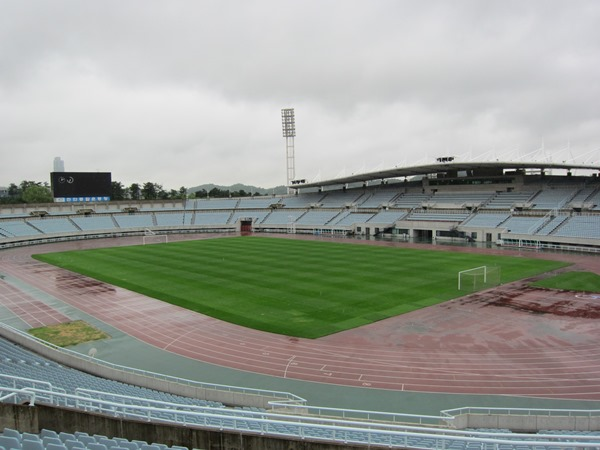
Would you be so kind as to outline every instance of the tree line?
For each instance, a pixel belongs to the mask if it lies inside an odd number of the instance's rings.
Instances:
[[[122,183],[118,181],[111,181],[111,201],[134,200],[168,200],[190,198],[217,198],[240,197],[258,196],[262,194],[247,192],[243,189],[234,191],[230,191],[226,189],[220,189],[216,187],[208,191],[204,189],[191,193],[187,192],[187,188],[183,186],[177,190],[173,189],[167,191],[160,184],[152,182],[146,182],[142,184],[136,183],[126,186]],[[7,190],[6,196],[0,197],[0,204],[45,203],[53,202],[53,197],[49,183],[24,180],[18,185],[14,183],[10,184]]]

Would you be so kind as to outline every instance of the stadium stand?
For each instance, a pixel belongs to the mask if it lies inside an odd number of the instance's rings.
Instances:
[[[184,450],[188,447],[176,446],[168,446],[165,444],[134,440],[130,441],[126,439],[117,437],[111,438],[100,435],[90,435],[85,432],[77,431],[73,433],[59,432],[47,429],[42,429],[39,434],[24,432],[22,433],[17,430],[9,428],[5,428],[0,436],[0,446],[7,450],[73,450],[77,449],[86,450],[105,450],[109,449],[122,450]]]
[[[325,195],[321,193],[309,193],[293,196],[286,196],[282,198],[281,203],[284,207],[289,208],[307,208],[311,207],[311,205],[320,203],[320,201]]]
[[[445,221],[462,222],[468,218],[469,214],[468,212],[458,213],[434,212],[426,212],[416,211],[410,213],[404,220],[421,221]]]
[[[411,208],[421,207],[423,202],[426,202],[431,196],[430,194],[410,193],[404,193],[394,200],[394,207],[396,208],[413,209]]]
[[[239,219],[251,219],[255,222],[258,223],[262,222],[265,218],[270,212],[270,210],[244,210],[242,211],[238,210],[234,212],[229,221],[230,224],[236,224]]]
[[[32,226],[39,230],[43,233],[48,234],[53,233],[76,232],[81,230],[68,218],[42,218],[40,219],[28,219],[27,222]]]
[[[592,239],[600,239],[600,216],[596,215],[581,215],[570,217],[559,226],[553,234],[556,236],[565,237],[587,238]]]
[[[535,231],[535,234],[542,235],[549,235],[561,225],[564,221],[568,219],[568,216],[564,215],[560,215],[556,216],[552,216],[549,220],[547,220],[545,224]]]
[[[118,417],[123,421],[140,421],[172,426],[174,430],[180,427],[254,434],[292,441],[298,439],[344,446],[351,444],[371,447],[468,450],[474,448],[492,448],[532,450],[595,446],[600,444],[600,432],[582,432],[551,430],[524,434],[501,428],[456,429],[452,427],[440,427],[440,421],[451,423],[459,411],[442,411],[439,416],[424,416],[368,411],[348,411],[297,404],[297,411],[292,403],[274,403],[272,409],[256,408],[232,408],[225,405],[138,387],[96,377],[61,365],[33,353],[2,338],[0,342],[1,364],[3,371],[0,377],[0,397],[2,402],[18,404],[27,401],[45,405],[70,408],[99,416]],[[0,447],[9,450],[72,450],[77,449],[100,450],[182,450],[185,445],[170,445],[99,434],[97,424],[92,435],[86,430],[57,431],[46,428],[23,431],[5,426],[0,436]],[[287,411],[282,414],[276,410],[283,406]],[[530,416],[539,412],[528,410]],[[490,414],[493,410],[487,409],[485,413]],[[430,420],[434,426],[426,425]]]
[[[393,210],[389,211],[380,211],[372,217],[369,221],[369,223],[376,224],[387,224],[391,225],[397,221],[401,220],[403,218],[408,214],[404,211]]]
[[[254,197],[250,198],[241,198],[238,205],[237,204],[237,209],[263,209],[270,208],[272,205],[276,205],[280,204],[281,199],[276,197]]]
[[[356,192],[356,190],[350,190],[348,191],[338,191],[328,192],[320,201],[321,207],[326,208],[341,208],[357,204],[360,200],[363,195],[363,192]]]
[[[304,214],[297,219],[296,224],[300,226],[311,226],[320,227],[324,226],[340,213],[340,210],[332,211],[310,210]]]
[[[0,208],[0,248],[50,240],[79,239],[137,234],[156,229],[163,233],[204,232],[234,232],[242,230],[241,218],[250,219],[252,232],[309,233],[347,235],[384,236],[418,240],[449,240],[488,245],[491,241],[504,246],[521,246],[524,239],[538,247],[594,252],[600,251],[596,222],[600,209],[600,177],[529,174],[516,171],[509,175],[474,180],[455,178],[438,180],[439,173],[411,181],[375,184],[349,188],[342,184],[317,192],[315,187],[301,188],[293,195],[215,199],[204,199],[144,202],[134,201],[99,203],[90,208],[86,205],[49,204],[31,206],[9,206]],[[590,218],[574,219],[580,215]]]
[[[211,199],[203,200],[197,199],[196,202],[195,209],[203,210],[216,210],[214,209],[223,210],[231,210],[237,207],[238,203],[240,199],[235,198],[231,199]]]
[[[502,223],[506,221],[510,217],[510,213],[476,213],[462,224],[465,227],[494,228],[498,227]]]
[[[193,213],[172,212],[174,213],[155,213],[156,224],[160,227],[165,226],[172,226],[191,225],[193,217]]]
[[[511,191],[509,192],[498,192],[485,206],[486,209],[504,209],[509,210],[513,209],[517,205],[526,204],[529,200],[535,193],[530,191],[518,192]]]
[[[86,231],[109,230],[116,228],[117,224],[113,219],[113,215],[92,215],[88,216],[75,216],[70,219],[78,226],[80,230]]]
[[[2,221],[0,224],[0,230],[4,235],[8,237],[13,236],[13,237],[22,236],[30,236],[44,233],[42,231],[32,226],[28,222],[21,220],[12,220],[10,221]]]
[[[533,234],[533,232],[544,224],[544,218],[539,216],[528,217],[526,216],[513,216],[504,221],[500,226],[504,228],[509,232],[520,234]]]
[[[113,215],[114,219],[117,223],[120,228],[147,228],[154,227],[155,225],[152,214],[126,214],[124,215]]]
[[[333,224],[337,226],[348,226],[359,223],[365,223],[369,221],[375,214],[369,213],[361,213],[345,212],[335,220]]]
[[[359,207],[364,208],[379,208],[383,206],[387,207],[393,204],[393,200],[400,194],[396,189],[392,188],[387,189],[380,189],[367,195],[367,198],[363,198],[363,200]]]
[[[594,187],[585,187],[577,192],[574,197],[570,200],[569,205],[571,207],[581,207],[586,204],[594,204],[594,199],[593,195],[596,190]]]
[[[479,206],[489,201],[493,194],[489,192],[436,192],[427,202],[433,202],[436,206],[441,208],[448,207],[454,208],[458,207],[475,206]]]
[[[296,222],[301,215],[305,213],[304,209],[300,211],[290,210],[274,210],[267,215],[263,221],[261,225],[268,226],[284,226],[290,223]]]
[[[229,220],[232,214],[232,211],[226,211],[224,212],[196,212],[193,223],[196,225],[219,225],[224,226]]]
[[[552,189],[546,189],[539,191],[537,195],[530,200],[533,204],[533,209],[540,209],[551,210],[560,208],[575,196],[577,191],[572,188],[558,188]]]

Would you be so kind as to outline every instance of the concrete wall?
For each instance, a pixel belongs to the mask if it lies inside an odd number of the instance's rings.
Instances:
[[[541,430],[562,430],[585,431],[600,431],[600,416],[558,416],[536,415],[517,415],[513,414],[509,415],[495,414],[465,414],[457,416],[453,424],[454,427],[459,429],[468,428],[485,428],[508,429],[514,432],[537,432]]]
[[[0,403],[0,422],[2,426],[18,430],[22,432],[39,433],[41,429],[46,429],[71,433],[78,431],[110,437],[120,437],[130,440],[142,440],[151,443],[161,443],[169,446],[178,445],[192,449],[221,450],[338,450],[342,448],[366,449],[369,447],[313,442],[309,440],[277,438],[253,434],[246,434],[188,427],[178,427],[169,425],[125,420],[86,413],[75,410],[49,407],[42,405],[31,406],[4,404]]]

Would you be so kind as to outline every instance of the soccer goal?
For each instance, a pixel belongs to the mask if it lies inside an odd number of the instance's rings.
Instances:
[[[481,266],[475,268],[464,270],[458,272],[458,290],[475,291],[499,285],[500,283],[500,267],[496,266]]]
[[[151,230],[147,228],[144,232],[143,239],[143,245],[151,244],[164,243],[168,243],[168,235],[164,234],[157,234]]]

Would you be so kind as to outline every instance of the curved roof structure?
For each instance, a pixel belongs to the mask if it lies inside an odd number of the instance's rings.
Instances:
[[[438,158],[437,163],[423,165],[400,167],[358,174],[332,179],[306,183],[302,180],[295,180],[289,187],[294,189],[313,188],[390,179],[451,172],[470,171],[478,172],[500,170],[537,170],[542,171],[556,169],[570,171],[576,169],[595,171],[600,172],[600,166],[596,165],[558,163],[544,162],[475,162],[471,161],[463,162],[456,162],[452,157]]]

